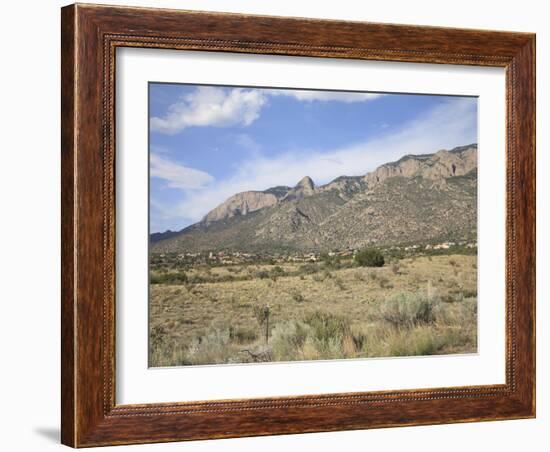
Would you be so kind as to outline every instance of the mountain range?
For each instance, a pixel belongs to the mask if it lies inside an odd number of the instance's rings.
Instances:
[[[340,176],[326,185],[317,186],[309,176],[303,177],[294,187],[278,186],[262,191],[248,191],[235,194],[205,215],[201,221],[180,231],[150,234],[151,252],[189,252],[223,250],[258,252],[290,252],[325,251],[350,248],[355,249],[370,245],[417,244],[447,241],[468,241],[476,239],[477,210],[477,143],[440,151],[434,153],[417,155],[407,154],[397,161],[384,164],[363,176]]]

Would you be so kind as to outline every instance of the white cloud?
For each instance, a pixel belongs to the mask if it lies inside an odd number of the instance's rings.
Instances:
[[[346,103],[363,102],[373,100],[383,96],[385,94],[375,93],[359,93],[355,92],[333,91],[305,90],[269,90],[268,94],[272,96],[289,96],[301,101],[306,101],[310,102],[317,101],[337,101]]]
[[[384,163],[396,160],[404,155],[430,153],[477,141],[477,117],[475,103],[472,99],[455,98],[445,102],[428,113],[405,125],[398,130],[387,129],[384,135],[368,141],[330,150],[308,150],[284,152],[276,156],[266,157],[259,155],[241,163],[239,168],[227,179],[217,181],[200,190],[188,191],[183,201],[177,205],[171,206],[170,211],[173,219],[169,224],[179,224],[178,230],[188,224],[198,221],[209,211],[236,193],[248,190],[263,190],[278,185],[294,186],[303,176],[310,175],[317,185],[327,183],[341,175],[363,175]]]
[[[151,153],[150,158],[150,173],[151,177],[157,177],[167,182],[167,187],[171,188],[186,189],[196,189],[201,188],[214,181],[214,178],[206,172],[192,168],[187,167],[167,159],[155,153]]]
[[[170,106],[166,115],[162,118],[156,117],[151,118],[150,123],[151,130],[168,134],[175,134],[188,127],[195,126],[215,126],[248,125],[256,120],[262,107],[266,102],[266,97],[259,90],[238,88],[228,90],[215,87],[199,87],[191,93],[184,96],[178,101]]]
[[[382,94],[329,91],[298,90],[235,88],[228,89],[204,86],[198,87],[192,92],[183,96],[168,108],[168,113],[163,117],[152,117],[150,121],[150,127],[152,131],[168,134],[176,134],[189,127],[198,126],[232,126],[236,125],[247,126],[253,123],[259,116],[262,108],[267,104],[269,96],[285,96],[308,102],[317,101],[362,102],[372,100],[384,95]]]

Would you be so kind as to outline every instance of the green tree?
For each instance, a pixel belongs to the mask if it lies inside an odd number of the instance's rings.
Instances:
[[[366,248],[359,251],[355,256],[355,261],[359,266],[370,267],[382,267],[385,262],[383,254],[378,249],[374,248]]]

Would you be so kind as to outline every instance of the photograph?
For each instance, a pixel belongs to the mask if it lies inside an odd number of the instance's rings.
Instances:
[[[471,96],[339,91],[260,87],[221,86],[149,82],[149,367],[158,367],[462,354],[477,353],[477,127],[478,97]]]
[[[211,5],[123,0],[119,7],[92,2],[52,6],[37,1],[32,14],[20,14],[42,35],[23,33],[20,45],[10,44],[18,70],[8,72],[9,117],[15,119],[6,155],[21,160],[5,167],[6,192],[18,211],[5,220],[9,265],[7,331],[8,356],[4,361],[14,367],[6,411],[25,420],[10,427],[7,451],[115,446],[180,447],[261,451],[385,448],[427,452],[445,447],[461,452],[492,437],[494,449],[507,452],[542,441],[540,370],[545,368],[540,337],[540,286],[535,269],[545,247],[536,201],[544,198],[546,178],[536,178],[536,161],[549,153],[536,153],[538,121],[537,85],[550,79],[544,59],[537,57],[549,28],[534,1],[494,13],[494,2],[450,10],[398,0],[400,6],[331,3],[328,9],[292,2]],[[48,290],[56,293],[54,306],[43,298]],[[54,70],[36,74],[46,60]],[[29,419],[28,400],[36,401]],[[32,103],[19,95],[33,93]]]

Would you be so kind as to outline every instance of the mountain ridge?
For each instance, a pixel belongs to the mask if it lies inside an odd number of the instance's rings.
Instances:
[[[303,177],[294,187],[278,186],[262,191],[248,191],[235,194],[206,214],[201,221],[178,232],[157,233],[150,236],[153,251],[163,252],[230,248],[239,250],[276,248],[295,250],[356,247],[374,243],[397,243],[415,240],[431,240],[456,234],[468,239],[475,235],[477,180],[477,143],[428,154],[408,154],[393,162],[389,162],[362,176],[340,176],[325,185],[317,186],[309,176]],[[415,206],[424,213],[425,219],[415,213]],[[454,214],[449,217],[448,207],[452,207]],[[394,214],[401,211],[401,219]]]

